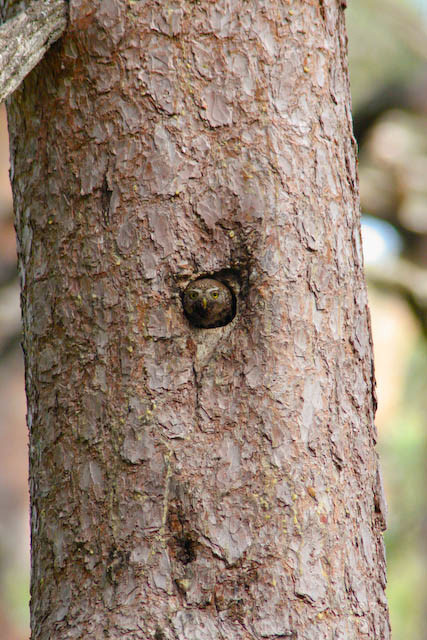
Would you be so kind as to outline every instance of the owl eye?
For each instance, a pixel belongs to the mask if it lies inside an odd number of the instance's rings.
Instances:
[[[219,296],[219,292],[217,291],[215,291],[211,293],[212,298],[217,299]]]
[[[194,300],[198,297],[198,293],[195,291],[191,291],[189,294],[190,299]]]

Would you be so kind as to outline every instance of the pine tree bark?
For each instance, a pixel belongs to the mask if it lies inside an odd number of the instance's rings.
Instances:
[[[375,450],[374,385],[369,316],[363,271],[354,140],[352,136],[343,3],[333,0],[316,3],[248,0],[147,2],[71,0],[69,28],[8,102],[13,186],[21,273],[30,456],[32,540],[32,640],[85,637],[169,640],[291,638],[310,640],[384,639],[389,637],[382,530],[384,509]],[[237,298],[237,314],[231,323],[215,329],[195,329],[183,314],[181,294],[189,282],[202,274],[227,279]]]

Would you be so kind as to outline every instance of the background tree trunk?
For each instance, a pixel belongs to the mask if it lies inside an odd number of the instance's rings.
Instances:
[[[198,640],[292,637],[307,640],[385,639],[389,637],[382,534],[383,506],[375,452],[373,365],[360,236],[355,153],[351,130],[343,5],[335,0],[286,3],[280,1],[144,2],[71,0],[69,28],[9,102],[13,184],[21,270],[31,467],[32,531],[32,639],[91,637]],[[237,315],[229,325],[215,329],[194,329],[183,314],[181,295],[190,280],[206,274],[228,279],[237,295]]]

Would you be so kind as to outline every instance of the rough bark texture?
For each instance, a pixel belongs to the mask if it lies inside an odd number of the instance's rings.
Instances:
[[[37,65],[48,49],[62,34],[66,26],[67,4],[64,0],[42,0],[32,3],[28,10],[14,17],[0,27],[0,103],[16,89],[29,72]]]
[[[21,267],[31,465],[32,533],[32,639],[117,638],[168,640],[291,638],[310,640],[383,640],[389,637],[382,533],[384,509],[375,453],[373,365],[360,236],[355,151],[352,138],[343,3],[264,0],[145,2],[72,0],[68,32],[9,101],[13,183]],[[205,330],[192,327],[182,312],[181,293],[192,278],[211,273],[231,281],[237,296],[237,317],[225,327]]]

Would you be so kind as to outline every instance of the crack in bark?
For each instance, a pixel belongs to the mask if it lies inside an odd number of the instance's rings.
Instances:
[[[194,384],[195,388],[195,410],[194,408],[195,416],[195,427],[199,429],[200,407],[199,386],[201,381],[201,377],[199,377],[195,364],[193,363]]]
[[[164,540],[166,533],[166,527],[169,505],[170,480],[172,475],[172,470],[170,460],[173,451],[168,451],[165,457],[166,467],[166,472],[164,494],[163,500],[162,521],[160,532],[161,539]]]
[[[110,223],[110,205],[113,191],[109,187],[107,177],[105,174],[101,189],[101,204],[104,222],[107,227]]]

